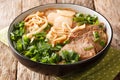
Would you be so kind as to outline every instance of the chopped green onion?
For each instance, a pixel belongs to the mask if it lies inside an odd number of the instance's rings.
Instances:
[[[19,22],[19,27],[24,27],[24,21],[20,21],[22,22]]]
[[[100,43],[100,44],[103,48],[105,45],[105,41],[101,40]]]
[[[83,49],[86,51],[88,51],[94,48],[93,46],[90,46]]]
[[[75,17],[74,16],[73,21],[78,22],[83,22],[84,21],[84,17]]]
[[[56,63],[60,61],[60,56],[56,53],[52,53],[51,57],[50,58],[50,63]]]
[[[93,31],[94,40],[95,42],[99,40],[100,38],[99,33],[97,31]]]
[[[74,16],[79,17],[83,17],[85,15],[81,13],[78,13]]]
[[[25,35],[22,37],[24,41],[25,42],[29,43],[30,41],[30,39]]]
[[[94,41],[95,42],[99,41],[100,38],[95,38]]]
[[[86,24],[99,24],[98,17],[94,15],[95,16],[88,15],[90,14],[86,15],[88,14],[77,13],[75,16],[74,18],[73,16],[73,21],[77,22],[79,25]]]
[[[62,59],[66,61],[67,63],[71,63],[79,61],[80,57],[77,53],[71,50],[63,50],[63,52],[62,50],[60,54],[62,58]]]
[[[36,57],[32,57],[31,60],[36,62],[37,61]]]
[[[98,27],[102,29],[103,27],[103,25],[102,24],[97,25],[100,26]]]
[[[98,25],[100,24],[99,20],[95,20],[97,21],[93,24]]]
[[[49,57],[50,56],[46,56],[42,58],[41,61],[43,63],[48,63]]]
[[[23,47],[22,45],[22,41],[23,40],[19,39],[16,44],[16,48],[18,51],[22,51]]]
[[[10,33],[10,37],[12,41],[13,39],[13,41],[17,39],[16,38],[14,34],[12,33]]]
[[[67,40],[63,42],[64,45],[70,43],[70,40]]]

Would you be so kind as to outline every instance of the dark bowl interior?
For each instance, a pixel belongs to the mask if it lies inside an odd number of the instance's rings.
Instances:
[[[53,75],[61,76],[69,73],[72,72],[84,69],[85,66],[88,66],[96,61],[101,55],[106,53],[108,50],[109,49],[112,38],[113,33],[112,30],[112,29],[108,21],[107,20],[107,19],[97,12],[85,7],[71,4],[47,4],[49,5],[38,6],[28,10],[22,13],[14,19],[12,23],[10,25],[8,32],[8,37],[9,45],[13,52],[13,55],[17,58],[19,62],[28,68],[34,71],[39,72],[44,74]],[[93,57],[85,60],[80,61],[76,63],[70,64],[55,65],[40,63],[32,61],[24,56],[22,55],[14,49],[13,45],[10,39],[10,33],[12,32],[13,28],[13,24],[14,24],[22,20],[28,15],[34,12],[39,10],[40,11],[44,10],[45,9],[47,8],[70,8],[75,10],[78,11],[89,14],[93,15],[97,15],[99,20],[100,20],[102,23],[103,21],[106,26],[106,28],[108,39],[107,45],[99,52],[96,54],[97,55]]]

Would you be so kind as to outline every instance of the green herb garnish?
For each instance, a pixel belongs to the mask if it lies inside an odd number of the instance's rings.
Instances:
[[[45,29],[43,29],[45,30],[39,33],[37,33],[33,35],[35,38],[31,43],[30,38],[27,37],[25,33],[24,24],[23,20],[22,22],[17,23],[19,24],[14,25],[14,28],[10,35],[10,39],[12,40],[13,44],[13,45],[16,49],[19,52],[23,55],[27,57],[33,61],[38,62],[46,63],[55,64],[60,62],[65,59],[67,61],[64,63],[71,63],[75,62],[79,60],[79,57],[75,52],[71,51],[66,51],[64,52],[63,50],[62,54],[65,56],[67,52],[68,57],[63,58],[63,56],[59,55],[59,52],[64,45],[70,42],[69,41],[69,40],[63,42],[65,43],[61,44],[56,44],[53,48],[52,46],[48,41],[50,40],[46,39],[47,30],[50,30],[51,26],[49,23]]]
[[[102,40],[99,42],[102,47],[106,46],[105,45],[105,41]]]
[[[77,13],[73,19],[73,21],[77,22],[79,25],[86,24],[99,24],[98,17],[96,16],[87,15],[86,13],[86,15],[81,13]]]
[[[94,48],[93,46],[90,46],[83,49],[86,51],[88,51]]]
[[[67,63],[71,63],[76,62],[80,60],[80,56],[75,52],[71,50],[64,50],[59,54],[63,57],[61,58],[64,59]]]
[[[97,31],[93,31],[94,41],[95,42],[97,42],[100,38],[99,33]]]

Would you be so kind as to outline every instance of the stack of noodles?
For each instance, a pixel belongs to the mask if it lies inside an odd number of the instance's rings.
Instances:
[[[32,43],[32,41],[33,41],[35,37],[33,35],[42,31],[47,27],[48,23],[47,18],[45,17],[43,12],[39,12],[39,11],[35,13],[28,16],[24,19],[26,32],[26,36],[30,38]]]
[[[39,12],[39,11],[26,17],[24,20],[25,21],[26,35],[28,37],[32,40],[30,41],[33,41],[35,37],[33,35],[42,31],[47,27],[48,23],[52,24],[53,25],[50,30],[47,34],[46,37],[52,45],[52,46],[56,46],[54,45],[58,43],[63,43],[63,42],[68,40],[72,33],[74,33],[74,32],[85,28],[85,24],[81,25],[82,26],[77,26],[73,27],[72,24],[73,26],[73,20],[72,22],[73,17],[75,14],[75,12],[74,11],[66,10],[55,10],[53,11],[47,10],[44,12]]]

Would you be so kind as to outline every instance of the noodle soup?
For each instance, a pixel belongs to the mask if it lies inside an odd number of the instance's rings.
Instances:
[[[12,32],[10,33],[10,37],[14,46],[15,49],[23,55],[33,61],[42,63],[55,64],[68,64],[73,63],[90,58],[94,56],[101,50],[102,50],[107,43],[107,38],[106,31],[104,23],[99,21],[97,16],[93,16],[88,14],[84,14],[80,12],[76,12],[75,10],[62,8],[49,8],[43,11],[38,11],[34,13],[29,14],[24,20],[14,24],[14,28]]]

